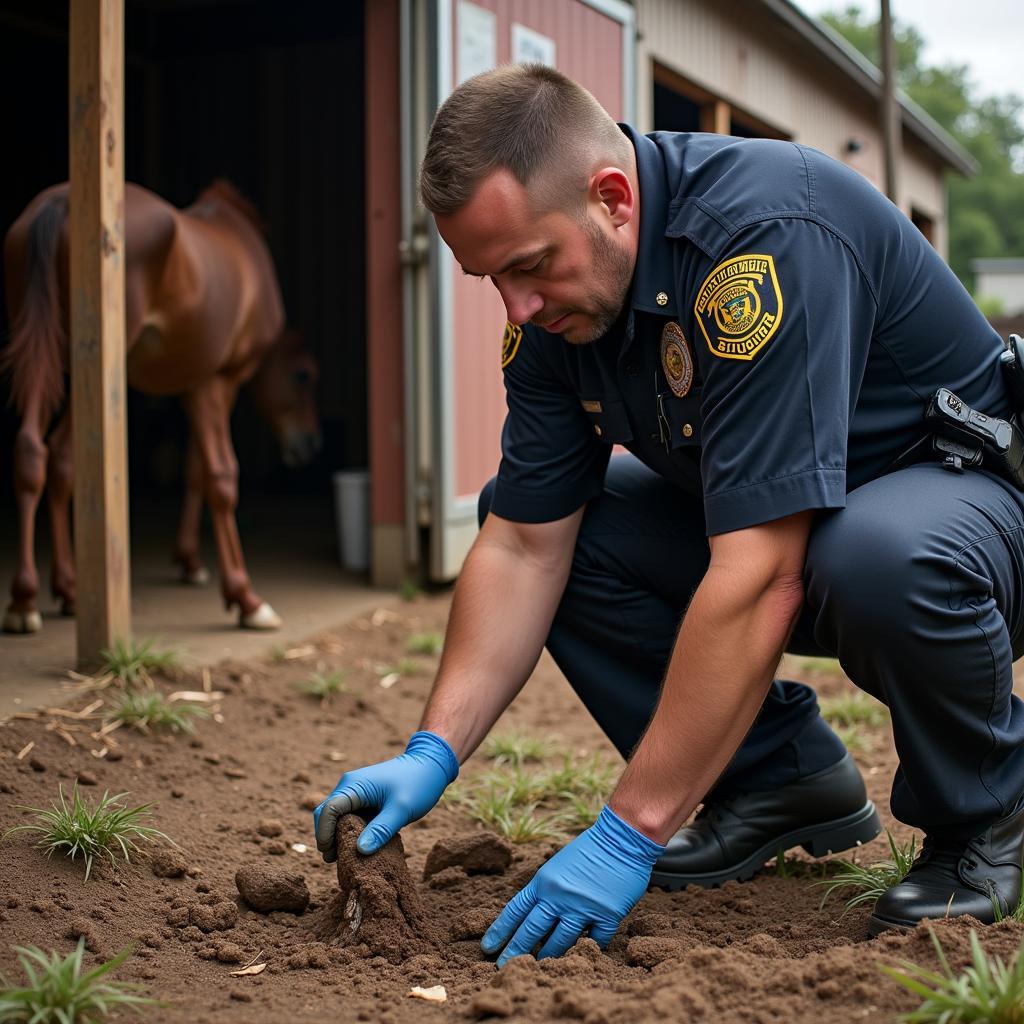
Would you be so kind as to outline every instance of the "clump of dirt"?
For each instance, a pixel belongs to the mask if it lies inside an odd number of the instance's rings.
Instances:
[[[356,842],[365,825],[364,820],[354,813],[339,818],[336,835],[337,851],[337,874],[340,893],[329,905],[320,938],[345,946],[352,945],[363,957],[382,956],[395,964],[419,954],[435,951],[443,947],[444,939],[425,911],[419,894],[406,865],[405,853],[401,837],[397,835],[373,855],[358,853]]]
[[[188,865],[184,855],[178,850],[167,848],[155,851],[150,857],[150,867],[154,876],[161,878],[179,878],[185,875]]]
[[[427,857],[423,874],[424,881],[447,869],[460,868],[468,875],[487,874],[502,875],[512,862],[512,845],[493,832],[481,832],[475,834],[441,838],[435,843]]]
[[[235,876],[236,887],[247,904],[259,912],[285,911],[293,913],[302,913],[310,903],[310,893],[302,875],[256,863],[243,866],[238,869]]]

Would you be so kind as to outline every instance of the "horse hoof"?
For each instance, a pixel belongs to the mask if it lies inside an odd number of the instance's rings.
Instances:
[[[20,634],[27,634],[39,632],[42,628],[42,618],[40,613],[36,610],[21,612],[9,609],[6,613],[3,622],[3,629],[5,633]]]
[[[204,565],[192,570],[183,570],[181,579],[184,584],[195,586],[204,586],[208,584],[210,580],[210,574],[208,570]]]
[[[267,602],[263,602],[255,611],[247,614],[243,613],[240,617],[240,627],[259,630],[273,630],[279,628],[282,624],[282,620]]]

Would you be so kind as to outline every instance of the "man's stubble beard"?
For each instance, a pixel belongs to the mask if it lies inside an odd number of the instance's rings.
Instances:
[[[629,253],[614,243],[589,217],[585,222],[585,231],[591,254],[591,272],[596,281],[610,283],[609,292],[605,295],[594,295],[594,308],[585,312],[590,323],[578,332],[573,332],[573,336],[563,333],[565,340],[574,345],[586,345],[597,341],[612,328],[621,315],[633,275],[633,262]]]

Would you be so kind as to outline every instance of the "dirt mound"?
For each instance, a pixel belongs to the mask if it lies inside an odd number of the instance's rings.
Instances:
[[[339,818],[336,836],[338,856],[337,871],[340,894],[328,906],[321,937],[344,946],[353,946],[363,957],[382,956],[396,964],[415,955],[439,950],[444,944],[444,939],[427,914],[406,865],[404,848],[400,836],[396,836],[372,856],[357,852],[356,842],[366,823],[361,817],[351,814]]]
[[[423,874],[425,880],[447,869],[460,867],[467,875],[486,874],[503,874],[512,861],[512,845],[493,832],[480,832],[475,834],[443,838],[435,843],[427,857]]]
[[[267,867],[261,864],[250,864],[239,868],[235,877],[236,886],[246,903],[255,910],[265,913],[273,911],[286,911],[294,913],[302,913],[310,903],[310,894],[302,875]]]

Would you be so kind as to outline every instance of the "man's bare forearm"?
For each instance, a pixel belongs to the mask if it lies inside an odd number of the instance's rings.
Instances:
[[[466,560],[455,589],[441,665],[419,728],[436,733],[449,743],[461,763],[471,754],[522,687],[538,660],[568,576],[581,511],[560,523],[525,528],[540,543],[537,547],[519,542],[521,527],[489,518]]]
[[[792,535],[797,555],[786,555],[784,570],[767,558],[770,571],[751,568],[743,556],[716,566],[714,558],[689,607],[673,651],[658,706],[609,803],[615,812],[653,840],[664,844],[684,822],[712,786],[744,739],[760,708],[801,607],[803,597],[801,573],[791,562],[802,563],[808,519],[793,521]]]

